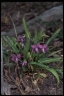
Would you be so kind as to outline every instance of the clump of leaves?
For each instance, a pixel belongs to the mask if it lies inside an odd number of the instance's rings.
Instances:
[[[6,36],[8,46],[10,47],[12,51],[10,55],[11,55],[11,58],[10,58],[12,62],[15,62],[16,64],[20,64],[22,69],[24,70],[22,71],[26,71],[28,70],[35,71],[35,73],[38,67],[48,71],[52,73],[56,78],[59,85],[60,80],[59,77],[58,72],[62,74],[62,70],[57,68],[50,67],[48,64],[51,63],[52,65],[52,62],[62,62],[62,59],[59,57],[56,58],[52,57],[51,56],[53,56],[52,52],[53,48],[50,48],[49,44],[57,37],[60,32],[60,28],[57,30],[55,32],[52,36],[53,37],[51,37],[45,42],[43,42],[43,38],[48,36],[46,34],[45,35],[42,29],[40,32],[35,31],[37,32],[34,33],[34,36],[32,37],[30,32],[27,26],[25,19],[23,17],[23,23],[25,31],[25,35],[19,36],[21,37],[17,36],[17,34],[15,30],[16,36],[16,38],[12,37]],[[50,53],[51,55],[50,57]]]

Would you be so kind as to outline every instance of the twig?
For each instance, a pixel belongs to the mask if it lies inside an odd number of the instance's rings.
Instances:
[[[14,82],[18,89],[22,95],[26,95],[26,93],[21,90],[20,86],[18,86],[18,83],[17,85],[15,79],[11,76],[10,75],[11,78]]]
[[[8,14],[7,14],[10,18],[12,22],[15,32],[16,37],[17,39],[17,34],[16,30],[15,25],[10,15]]]

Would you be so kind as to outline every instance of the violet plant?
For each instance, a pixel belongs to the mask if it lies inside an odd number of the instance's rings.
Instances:
[[[25,72],[27,67],[27,71],[28,70],[36,71],[35,68],[37,69],[38,67],[42,69],[44,69],[50,72],[56,77],[58,83],[58,85],[60,81],[59,77],[58,72],[62,74],[62,70],[58,68],[54,68],[49,66],[48,64],[54,62],[62,62],[62,59],[59,57],[56,58],[52,57],[51,57],[52,55],[53,56],[54,52],[52,52],[52,47],[51,49],[49,45],[53,39],[56,38],[56,37],[59,33],[60,32],[60,28],[57,30],[56,31],[52,36],[53,37],[51,37],[46,41],[48,42],[43,42],[43,38],[44,38],[43,36],[47,37],[47,36],[42,30],[39,32],[35,32],[35,34],[32,38],[31,34],[28,29],[25,19],[23,17],[23,23],[25,31],[25,34],[23,35],[17,36],[16,34],[16,38],[14,37],[12,37],[6,36],[7,41],[8,40],[7,42],[12,51],[11,54],[11,61],[17,64],[18,63],[23,66],[21,67]],[[56,50],[55,54],[57,52]],[[50,53],[51,55],[50,57],[50,55]]]

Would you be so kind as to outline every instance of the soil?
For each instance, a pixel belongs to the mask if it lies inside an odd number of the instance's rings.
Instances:
[[[15,65],[12,67],[5,67],[4,65],[4,81],[8,83],[10,86],[11,87],[7,90],[8,92],[10,88],[10,95],[22,95],[20,94],[27,95],[63,95],[63,78],[59,73],[60,77],[60,84],[58,85],[56,80],[54,76],[50,73],[48,71],[42,70],[41,71],[46,74],[46,77],[40,78],[39,76],[38,79],[33,78],[33,74],[35,74],[31,72],[25,73],[24,72],[24,76],[22,70],[20,70],[21,76],[19,80],[19,76],[15,73],[18,72],[14,70],[16,70],[16,66]],[[55,6],[58,6],[63,4],[63,2],[9,2],[5,3],[7,2],[2,2],[1,5],[1,32],[3,31],[7,32],[13,28],[12,23],[10,19],[7,14],[11,14],[10,15],[12,18],[14,22],[16,27],[22,24],[22,17],[23,17],[28,21],[33,18],[34,18],[47,10]],[[38,32],[41,29],[43,29],[46,34],[51,37],[52,34],[59,28],[61,28],[61,32],[56,39],[55,38],[52,44],[51,42],[51,46],[56,46],[57,49],[60,50],[58,49],[63,49],[63,18],[56,21],[57,22],[53,21],[47,22],[43,22],[40,20],[36,22],[34,22],[34,24],[29,26],[29,30],[33,33],[35,30],[36,28]],[[61,51],[55,55],[54,54],[54,58],[56,55],[62,57],[63,59],[63,51]],[[52,63],[52,66],[51,64],[49,65],[54,67],[58,65],[57,63]],[[63,69],[63,65],[62,62],[59,66],[59,68]],[[36,80],[36,84],[34,83]],[[20,85],[20,89],[19,87]],[[7,92],[6,93],[7,95]]]

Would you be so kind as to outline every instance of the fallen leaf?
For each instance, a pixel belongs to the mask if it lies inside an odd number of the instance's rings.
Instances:
[[[37,80],[34,80],[33,83],[36,87],[37,85]]]
[[[20,86],[20,81],[18,77],[17,76],[15,82],[17,86]]]
[[[25,91],[28,92],[30,92],[32,89],[30,87],[26,87]]]
[[[8,81],[10,82],[11,80],[8,75],[8,71],[6,70],[4,70],[5,74],[5,76],[6,76]]]
[[[43,79],[42,78],[38,78],[37,81],[41,84],[43,84]]]
[[[39,75],[45,78],[46,77],[48,76],[44,73],[40,73]]]

